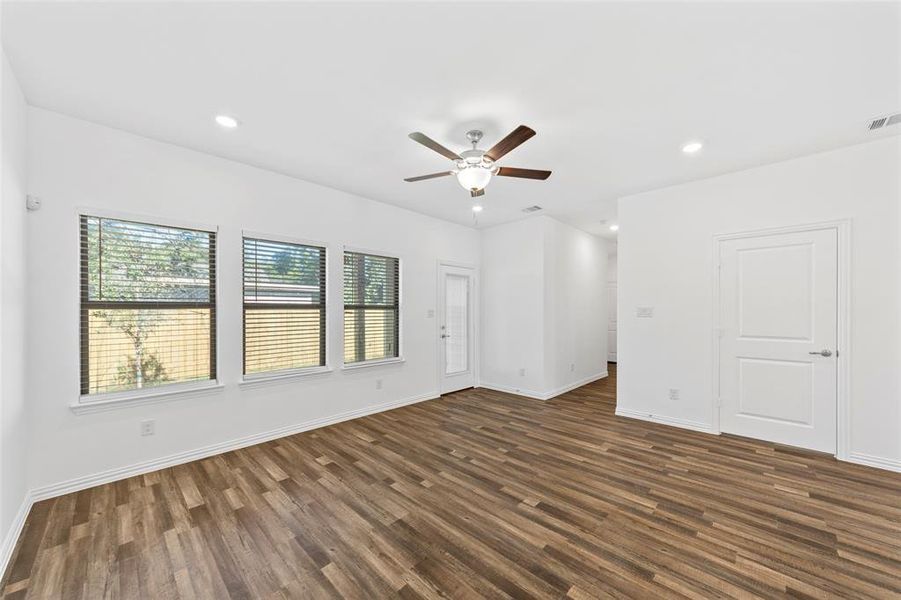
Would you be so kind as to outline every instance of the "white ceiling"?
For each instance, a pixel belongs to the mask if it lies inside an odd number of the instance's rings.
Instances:
[[[505,157],[501,165],[554,170],[548,182],[500,178],[488,186],[479,227],[522,218],[521,208],[538,203],[550,215],[596,233],[610,234],[600,220],[615,220],[617,197],[901,132],[868,133],[863,125],[871,116],[901,110],[901,11],[898,3],[469,3],[54,3],[3,3],[4,46],[31,104],[287,174],[472,226],[471,200],[451,177],[409,184],[402,178],[447,169],[450,162],[405,137],[417,129],[456,151],[466,147],[464,133],[473,126],[485,130],[485,148],[522,122],[539,134]],[[218,112],[234,113],[244,124],[234,132],[219,129],[211,119]],[[682,155],[680,145],[697,137],[707,144],[697,156]]]

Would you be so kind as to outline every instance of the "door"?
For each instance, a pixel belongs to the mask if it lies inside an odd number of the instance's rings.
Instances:
[[[608,322],[608,362],[617,362],[617,284],[614,282],[608,282],[607,286]]]
[[[720,244],[720,409],[721,431],[831,453],[836,451],[837,387],[838,234],[835,228],[722,240]]]
[[[473,304],[474,275],[471,269],[441,264],[439,271],[439,344],[440,390],[442,394],[473,387],[475,382],[473,352],[474,345]]]

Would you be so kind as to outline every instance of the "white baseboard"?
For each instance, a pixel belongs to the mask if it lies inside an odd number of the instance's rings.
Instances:
[[[548,392],[541,392],[504,385],[484,382],[479,382],[478,387],[527,397],[540,400],[548,400],[564,393],[598,380],[608,376],[608,371],[604,371]]]
[[[0,549],[0,580],[4,576],[31,508],[34,502],[33,495],[27,491],[21,505],[11,524],[9,529],[3,539]]]
[[[698,421],[651,414],[635,410],[622,408],[617,406],[615,411],[615,415],[682,428],[710,434],[720,435],[710,424]]]
[[[478,387],[522,396],[537,399],[544,399],[542,394],[540,392],[498,384],[483,382],[479,382]]]
[[[851,452],[845,460],[848,462],[882,469],[901,473],[901,459],[890,459],[862,453]]]
[[[42,486],[32,490],[31,497],[34,502],[63,495],[92,487],[151,472],[245,447],[361,417],[432,399],[438,398],[440,394],[436,391],[396,401],[374,405],[275,429],[211,445],[93,474],[54,484]]]
[[[594,374],[575,382],[558,388],[544,395],[543,399],[545,400],[550,399],[577,388],[607,377],[609,372],[605,369],[604,371]]]
[[[634,410],[617,407],[615,411],[615,415],[651,422],[678,427],[716,435],[720,434],[709,425],[701,422],[649,414]],[[836,457],[838,460],[901,473],[901,459],[891,459],[862,453],[852,452],[845,458]]]

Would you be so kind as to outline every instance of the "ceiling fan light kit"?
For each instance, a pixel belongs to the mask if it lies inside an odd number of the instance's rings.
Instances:
[[[479,130],[471,130],[465,133],[473,148],[457,154],[419,132],[409,134],[410,138],[454,161],[455,169],[451,171],[435,173],[416,177],[406,178],[405,181],[412,182],[452,175],[456,177],[459,184],[474,197],[481,196],[494,175],[544,180],[550,176],[551,172],[538,170],[500,167],[495,164],[497,160],[536,134],[535,130],[521,125],[488,151],[476,148],[484,134]]]

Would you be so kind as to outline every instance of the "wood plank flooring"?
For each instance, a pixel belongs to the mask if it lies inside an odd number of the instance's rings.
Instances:
[[[843,463],[822,455],[729,436],[717,437],[613,416],[615,383],[614,376],[546,402],[475,389],[38,503],[33,508],[2,588],[5,599],[198,598],[623,598],[901,598],[901,475]]]

